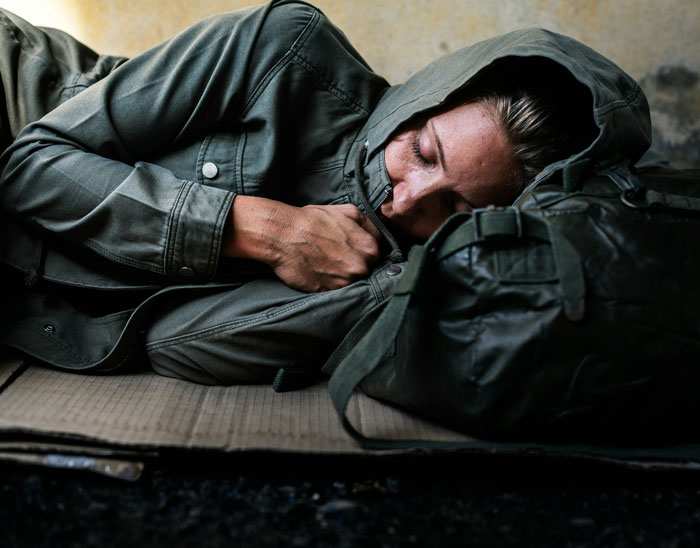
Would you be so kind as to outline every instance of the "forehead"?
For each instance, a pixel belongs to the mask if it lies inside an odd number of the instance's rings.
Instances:
[[[441,143],[446,167],[446,183],[454,190],[465,196],[472,196],[478,204],[501,203],[510,200],[515,189],[514,181],[517,177],[517,164],[514,151],[493,107],[477,102],[464,104],[434,116],[427,121],[427,125]]]

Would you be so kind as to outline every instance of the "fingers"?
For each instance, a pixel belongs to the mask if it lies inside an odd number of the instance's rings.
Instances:
[[[369,217],[362,213],[360,209],[354,205],[350,204],[341,204],[343,205],[325,206],[318,206],[320,207],[337,208],[337,211],[342,213],[346,217],[351,220],[368,233],[376,240],[381,240],[381,233],[369,218]]]
[[[377,240],[381,240],[381,234],[379,230],[372,222],[369,217],[363,214],[358,210],[361,217],[360,226],[365,230]]]
[[[295,208],[284,233],[284,250],[280,259],[272,265],[278,276],[290,286],[306,291],[323,291],[343,287],[370,274],[371,267],[380,257],[379,232],[364,214],[353,204],[322,206],[306,206],[302,208]]]

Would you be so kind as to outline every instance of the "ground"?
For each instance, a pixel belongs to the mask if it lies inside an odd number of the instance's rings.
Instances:
[[[493,457],[383,458],[322,458],[278,454],[217,457],[180,455],[147,464],[144,476],[133,484],[83,472],[63,472],[5,464],[0,472],[0,521],[4,528],[0,543],[3,547],[186,546],[482,546],[593,547],[692,547],[700,545],[700,475],[691,473],[640,471],[577,462]]]

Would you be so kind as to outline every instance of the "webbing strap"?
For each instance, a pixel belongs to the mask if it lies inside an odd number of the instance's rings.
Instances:
[[[562,234],[549,225],[549,239],[551,243],[556,270],[563,298],[564,312],[569,321],[579,321],[583,318],[585,311],[585,280],[580,258],[575,248]]]
[[[674,209],[680,209],[696,211],[700,211],[700,198],[687,196],[668,194],[652,190],[646,190],[645,201],[650,206],[661,206]]]
[[[348,334],[323,366],[322,371],[332,375],[328,385],[329,393],[343,425],[348,433],[366,447],[384,448],[381,440],[371,440],[361,435],[352,425],[347,418],[345,412],[349,399],[360,383],[380,365],[397,338],[399,330],[404,320],[412,295],[427,264],[444,239],[448,235],[470,215],[467,214],[453,215],[423,246],[415,246],[411,249],[406,269],[391,298],[368,312]],[[404,446],[409,448],[410,442],[406,441]]]
[[[516,208],[504,208],[497,210],[487,210],[474,215],[470,221],[461,224],[447,237],[436,256],[436,260],[440,260],[470,245],[484,241],[491,237],[502,236],[537,238],[546,241],[551,241],[547,222],[540,217],[525,213]]]
[[[593,161],[589,158],[583,158],[579,160],[565,165],[562,170],[563,189],[568,192],[573,192],[577,190],[580,184],[580,182],[593,165]]]
[[[389,300],[385,301],[377,305],[368,312],[361,319],[347,334],[328,359],[320,371],[332,376],[340,363],[365,336],[375,323],[380,314],[386,307]]]
[[[430,257],[434,258],[435,250],[443,246],[439,245],[447,235],[451,234],[455,227],[461,224],[469,218],[469,214],[459,214],[451,217],[425,244],[415,246],[410,250],[409,258],[402,276],[397,284],[392,297],[371,309],[348,333],[323,366],[322,373],[333,374],[337,367],[374,325],[382,311],[387,307],[387,303],[395,300],[398,295],[407,295],[406,308]]]
[[[349,434],[366,447],[371,441],[360,434],[349,421],[345,412],[349,399],[360,383],[381,364],[390,347],[395,341],[406,314],[410,300],[410,294],[406,293],[392,298],[371,328],[340,361],[337,357],[331,356],[329,363],[339,362],[328,384],[329,394],[344,427]]]
[[[524,236],[533,237],[550,242],[563,296],[565,314],[572,322],[583,318],[585,285],[582,267],[576,250],[564,236],[552,228],[546,220],[533,215],[525,214],[515,208],[507,208],[500,210],[482,211],[466,222],[464,216],[453,217],[442,230],[422,246],[412,248],[406,270],[393,296],[370,311],[348,334],[323,367],[323,371],[332,375],[328,385],[330,396],[345,430],[366,448],[409,448],[418,447],[429,448],[452,447],[464,445],[452,442],[435,442],[424,440],[386,440],[365,438],[349,421],[345,412],[350,398],[361,382],[382,364],[390,348],[394,345],[406,316],[413,293],[429,261],[440,259],[467,246],[494,236]]]
[[[609,161],[607,165],[595,172],[600,175],[606,176],[624,193],[632,195],[636,195],[641,193],[645,190],[645,186],[634,172],[632,167],[629,165],[629,161],[621,157],[615,157]]]
[[[622,192],[620,198],[623,203],[631,208],[640,209],[660,207],[693,211],[700,211],[700,198],[693,196],[670,194],[654,190],[647,189],[643,183],[627,162],[621,162],[597,171],[598,174],[606,176],[612,180]]]

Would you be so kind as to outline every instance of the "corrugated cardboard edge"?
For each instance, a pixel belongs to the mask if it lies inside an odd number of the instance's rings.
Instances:
[[[85,454],[90,455],[90,448],[101,447],[117,455],[119,450],[132,456],[140,452],[153,454],[163,449],[218,451],[231,453],[256,451],[310,453],[330,455],[387,455],[399,453],[446,453],[519,455],[574,458],[656,469],[665,468],[700,468],[700,446],[660,448],[631,448],[486,442],[457,433],[361,394],[354,394],[346,411],[351,421],[365,436],[378,438],[428,440],[450,442],[446,447],[427,449],[409,447],[394,451],[370,451],[363,449],[345,433],[330,400],[325,383],[299,391],[279,393],[264,385],[221,387],[204,386],[158,376],[147,372],[108,377],[79,375],[33,366],[22,369],[15,359],[0,363],[0,379],[5,379],[6,385],[0,396],[0,452],[3,443],[16,445],[4,448],[6,453],[21,454],[23,442],[27,453],[39,454],[35,445],[40,440],[49,445],[64,445],[74,449],[60,454],[80,452],[80,445],[85,445]],[[105,457],[109,454],[93,452],[92,457]]]
[[[0,347],[0,394],[17,377],[26,369],[24,362],[21,358],[7,349]]]

